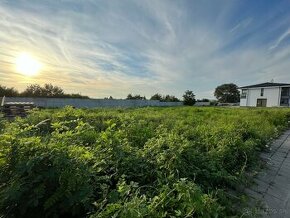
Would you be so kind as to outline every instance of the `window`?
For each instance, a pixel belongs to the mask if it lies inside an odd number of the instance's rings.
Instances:
[[[241,98],[246,98],[247,94],[247,90],[246,89],[242,89],[241,96]]]
[[[281,96],[289,96],[289,88],[288,87],[284,88],[286,87],[283,87],[281,92]]]
[[[281,98],[280,105],[283,106],[288,106],[289,99],[287,98]]]
[[[264,96],[264,88],[261,88],[261,91],[260,96]]]

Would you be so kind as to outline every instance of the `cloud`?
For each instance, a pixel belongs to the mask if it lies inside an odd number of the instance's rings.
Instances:
[[[248,27],[248,26],[252,21],[252,19],[250,18],[248,18],[244,20],[235,25],[230,31],[232,33],[233,33],[239,30],[239,29],[243,29]]]
[[[289,38],[290,34],[290,29],[289,29],[285,31],[276,41],[269,49],[270,50],[272,50],[276,48],[287,38]]]
[[[277,33],[286,28],[287,23],[282,21],[289,17],[289,13],[279,14],[283,5],[274,10],[270,7],[260,9],[253,4],[250,11],[246,3],[222,0],[218,2],[206,1],[157,1],[153,0],[139,1],[127,0],[121,1],[81,1],[73,0],[59,1],[28,1],[0,1],[0,72],[1,84],[12,86],[22,89],[29,83],[45,83],[50,82],[60,86],[70,92],[77,92],[94,97],[103,97],[107,96],[124,97],[129,93],[134,93],[149,96],[157,92],[164,94],[171,94],[181,97],[184,91],[188,89],[193,90],[199,98],[212,98],[213,89],[221,83],[234,82],[240,85],[259,82],[273,78],[277,80],[290,81],[286,70],[290,65],[287,60],[289,48],[287,44],[283,47],[278,46],[289,36],[289,30],[278,38]],[[15,72],[13,63],[18,54],[24,51],[32,53],[45,65],[42,73],[31,79],[23,77]],[[268,52],[271,46],[275,48],[275,52]],[[273,38],[277,39],[273,45]],[[267,16],[271,12],[272,16]]]

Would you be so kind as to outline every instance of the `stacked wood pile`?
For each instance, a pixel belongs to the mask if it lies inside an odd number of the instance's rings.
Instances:
[[[2,112],[4,113],[4,117],[9,118],[13,118],[17,116],[24,117],[28,114],[26,113],[33,108],[34,108],[34,103],[32,102],[7,102],[2,105]]]

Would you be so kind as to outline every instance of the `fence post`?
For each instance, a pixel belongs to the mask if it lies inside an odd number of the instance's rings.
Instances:
[[[0,107],[1,105],[1,107],[4,106],[5,100],[5,96],[3,96],[1,103]]]

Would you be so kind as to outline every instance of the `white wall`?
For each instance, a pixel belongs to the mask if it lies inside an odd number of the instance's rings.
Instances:
[[[6,97],[4,102],[34,102],[35,105],[41,107],[63,107],[68,105],[73,106],[77,108],[84,108],[107,107],[136,107],[157,106],[179,106],[183,105],[183,102],[161,102],[157,100],[130,100],[108,99],[88,99],[66,98],[37,98],[15,97]]]
[[[248,91],[247,98],[242,102],[241,100],[241,107],[243,103],[243,106],[256,106],[257,104],[257,99],[267,99],[267,107],[273,107],[280,106],[280,88],[278,87],[270,87],[268,88],[264,88],[264,95],[262,96],[260,96],[261,92],[261,88],[256,88],[248,89]]]
[[[210,102],[196,102],[194,106],[210,106]]]
[[[240,106],[247,106],[247,99],[245,98],[241,98],[240,101]]]

